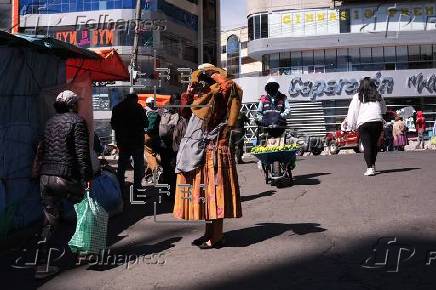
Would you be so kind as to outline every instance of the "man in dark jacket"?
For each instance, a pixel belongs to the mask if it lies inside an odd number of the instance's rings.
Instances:
[[[113,108],[112,115],[111,124],[114,131],[119,151],[118,167],[117,174],[121,187],[124,188],[125,178],[125,173],[130,161],[130,157],[132,157],[134,162],[134,188],[136,189],[141,188],[141,181],[144,176],[144,133],[147,123],[147,119],[144,108],[138,103],[138,96],[135,94],[128,94],[126,98],[123,101]]]
[[[83,199],[86,185],[92,178],[92,168],[90,156],[89,133],[85,120],[78,115],[78,105],[79,97],[73,92],[68,90],[59,94],[56,99],[54,106],[57,114],[47,122],[43,139],[38,149],[38,157],[41,194],[44,213],[44,224],[42,232],[42,241],[46,241],[40,246],[42,252],[41,256],[43,265],[38,266],[35,275],[36,278],[43,278],[55,274],[59,269],[54,266],[50,266],[50,261],[42,259],[49,259],[47,252],[47,248],[58,224],[63,200],[67,199],[75,203],[79,202]]]

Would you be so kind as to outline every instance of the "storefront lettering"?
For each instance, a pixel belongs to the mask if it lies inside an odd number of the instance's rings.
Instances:
[[[413,76],[408,77],[408,87],[410,88],[414,87],[420,95],[421,93],[422,95],[424,87],[430,93],[435,93],[436,91],[436,75],[434,74],[427,78],[424,78],[424,75],[421,73],[418,74]]]
[[[295,98],[301,96],[314,100],[318,97],[325,95],[329,96],[338,95],[342,95],[344,91],[346,95],[352,95],[357,92],[359,85],[359,81],[355,79],[343,79],[326,81],[322,80],[312,81],[303,81],[300,76],[291,80],[288,92],[291,97]],[[392,77],[382,77],[381,73],[378,72],[375,79],[378,89],[381,94],[392,94],[394,85],[394,81]]]
[[[113,30],[107,29],[98,29],[89,31],[88,30],[76,31],[72,31],[56,32],[55,35],[56,39],[81,47],[87,47],[92,46],[90,47],[103,46],[109,46],[113,45]]]

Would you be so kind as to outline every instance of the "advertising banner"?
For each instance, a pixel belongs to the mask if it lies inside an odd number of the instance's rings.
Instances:
[[[385,98],[396,97],[434,96],[436,93],[436,69],[425,69],[423,70],[383,71],[378,72],[360,71],[341,73],[308,74],[298,75],[283,75],[274,77],[280,85],[280,91],[290,97],[290,101],[315,101],[345,99],[351,99],[353,95],[357,92],[360,80],[366,77],[372,77],[377,83],[379,91]],[[261,95],[265,94],[264,88],[269,76],[263,77],[249,77],[236,79],[236,82],[241,86],[244,91],[244,103],[257,102]]]

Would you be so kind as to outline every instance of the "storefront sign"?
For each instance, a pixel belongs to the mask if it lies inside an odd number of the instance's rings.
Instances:
[[[291,98],[295,98],[299,96],[305,97],[314,100],[318,97],[325,95],[329,96],[346,94],[349,95],[354,95],[358,89],[360,80],[354,79],[335,79],[327,81],[322,80],[312,81],[302,81],[301,77],[296,77],[291,80],[288,92]],[[392,94],[394,85],[394,81],[392,77],[382,77],[382,73],[378,72],[374,80],[376,81],[380,94]]]
[[[311,9],[307,10],[292,11],[280,12],[275,12],[268,14],[269,37],[298,36],[307,36],[329,34],[335,34],[339,33],[339,15],[337,10],[333,9]]]
[[[430,75],[426,78],[421,72],[417,74],[409,77],[408,82],[408,87],[411,88],[416,88],[417,92],[422,95],[424,88],[430,93],[436,93],[436,75],[434,74]]]
[[[69,31],[55,32],[55,38],[62,41],[81,47],[87,48],[88,47],[96,47],[113,46],[113,41],[114,31],[109,29],[97,29],[95,30]]]
[[[288,96],[293,101],[319,101],[349,99],[357,92],[360,80],[366,77],[370,77],[375,80],[379,91],[385,98],[402,98],[434,96],[436,93],[436,69],[423,69],[418,70],[379,71],[379,72],[361,71],[307,74],[274,76],[280,87],[280,91]],[[244,92],[244,102],[258,102],[260,96],[265,94],[265,85],[269,76],[263,77],[247,77],[236,79],[236,82],[240,85]]]

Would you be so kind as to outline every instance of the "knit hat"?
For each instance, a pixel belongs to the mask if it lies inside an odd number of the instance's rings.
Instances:
[[[66,105],[71,106],[75,104],[79,101],[80,97],[75,93],[69,90],[66,90],[62,92],[56,97],[56,102],[60,103],[64,103]]]

